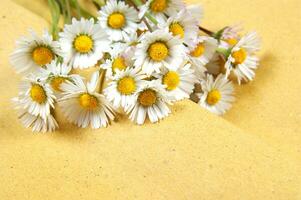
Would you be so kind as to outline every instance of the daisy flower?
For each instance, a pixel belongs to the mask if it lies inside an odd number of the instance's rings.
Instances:
[[[160,71],[162,72],[156,76],[161,82],[162,84],[166,86],[165,89],[167,93],[171,98],[173,100],[178,101],[176,100],[181,100],[185,98],[189,98],[190,94],[192,93],[194,88],[194,84],[197,82],[197,78],[194,74],[194,70],[191,69],[191,64],[186,64],[182,67],[179,67],[177,70],[173,71],[166,69],[168,68],[164,68]]]
[[[145,81],[143,79],[147,77],[138,71],[140,71],[140,69],[138,68],[128,68],[124,71],[119,71],[115,74],[113,79],[105,90],[104,92],[108,100],[112,102],[114,107],[117,108],[121,106],[124,108],[135,103],[135,94],[142,86]]]
[[[73,18],[72,20],[72,24],[64,26],[63,32],[59,33],[60,37],[59,41],[61,46],[63,55],[64,61],[75,68],[79,68],[82,69],[87,68],[93,66],[103,57],[103,53],[108,50],[109,46],[109,40],[106,38],[108,37],[102,28],[97,24],[95,24],[93,19],[87,20],[83,19],[83,18],[79,21]]]
[[[170,32],[171,32],[173,36],[177,36],[186,44],[190,44],[192,40],[196,38],[198,35],[199,30],[198,25],[199,21],[192,17],[189,12],[186,11],[188,10],[183,9],[175,15],[173,15],[165,22],[159,25],[163,28],[165,28]]]
[[[54,101],[56,98],[53,93],[49,84],[42,82],[38,79],[33,78],[33,75],[31,75],[27,77],[21,82],[19,95],[18,100],[19,106],[21,107],[29,113],[35,116],[39,116],[43,118],[45,120],[50,113],[50,109],[55,107],[54,106]]]
[[[136,103],[126,109],[126,113],[131,115],[129,115],[130,120],[140,125],[142,125],[145,121],[146,117],[148,117],[151,122],[154,123],[168,116],[171,111],[167,105],[171,103],[164,89],[164,87],[159,81],[155,80],[152,81],[149,81],[145,82],[144,86],[136,93]]]
[[[43,34],[40,38],[34,31],[30,30],[31,37],[27,38],[28,37],[23,37],[19,39],[16,43],[16,48],[14,52],[10,56],[10,61],[14,68],[18,73],[28,73],[33,72],[49,63],[53,60],[60,55],[60,47],[58,42],[54,41],[51,35],[46,31]]]
[[[199,78],[202,78],[206,69],[204,66],[209,63],[210,59],[211,60],[215,53],[218,46],[218,44],[217,40],[211,37],[203,36],[198,36],[193,42],[194,44],[188,47],[189,53],[188,58],[194,68],[196,73]]]
[[[111,49],[109,50],[110,58],[106,59],[105,61],[100,67],[107,70],[106,72],[106,76],[108,79],[112,79],[114,75],[117,71],[121,71],[126,69],[130,66],[133,66],[133,63],[132,58],[134,54],[134,50],[125,43],[115,43],[111,45]]]
[[[172,34],[166,31],[162,30],[157,30],[153,32],[148,32],[141,37],[140,42],[137,46],[137,50],[136,50],[134,58],[135,62],[135,66],[142,67],[142,69],[147,75],[151,75],[154,72],[160,72],[160,68],[164,65],[170,69],[175,70],[179,63],[182,63],[184,56],[185,52],[184,47],[179,39],[172,36]]]
[[[228,46],[228,48],[235,46],[241,38],[239,33],[243,30],[242,29],[241,25],[235,25],[233,26],[229,26],[225,28],[222,32],[221,39],[222,45],[224,45]]]
[[[56,94],[54,95],[59,95],[62,91],[60,87],[62,83],[66,82],[67,81],[71,81],[71,82],[76,78],[80,78],[80,76],[76,74],[69,74],[71,71],[72,67],[63,63],[61,63],[56,60],[55,60],[48,64],[46,65],[45,69],[41,69],[40,72],[40,77],[43,77],[50,85],[52,89],[52,91]]]
[[[19,101],[21,101],[17,98],[13,98],[12,100],[16,106],[16,110],[18,111],[18,117],[24,127],[33,129],[32,130],[32,131],[37,132],[53,132],[58,126],[57,122],[51,114],[47,115],[46,118],[42,118],[40,115],[36,116],[31,114],[21,107],[20,106]]]
[[[129,36],[136,32],[136,31],[138,27],[139,18],[138,17],[138,13],[134,8],[127,5],[123,1],[112,0],[108,1],[107,1],[105,6],[103,6],[99,12],[99,18],[98,16],[99,23],[104,30],[106,31],[109,36],[110,40],[115,41],[126,40],[130,37]]]
[[[99,80],[99,73],[97,72],[92,75],[91,79],[86,86],[82,79],[74,79],[74,82],[67,81],[67,82],[62,84],[61,87],[64,96],[58,100],[59,105],[61,108],[63,113],[71,123],[73,123],[80,127],[84,128],[90,125],[94,129],[107,126],[111,120],[113,120],[115,115],[113,109],[102,94],[97,93],[96,90]]]
[[[212,75],[207,75],[206,79],[202,81],[201,82],[202,89],[202,93],[198,94],[199,100],[200,98],[199,105],[200,105],[208,110],[213,113],[220,115],[224,114],[225,112],[231,108],[231,105],[234,100],[233,93],[234,89],[232,84],[224,75],[220,74],[214,81],[214,79]]]
[[[146,3],[139,8],[140,12],[139,13],[139,18],[143,18],[146,13],[148,12],[153,16],[161,23],[165,21],[167,17],[165,16],[170,16],[174,15],[180,10],[185,7],[184,2],[183,4],[182,0],[148,0]]]
[[[255,73],[254,71],[257,67],[259,62],[258,58],[254,56],[254,53],[258,51],[260,48],[260,40],[256,32],[251,32],[245,36],[232,48],[229,56],[227,60],[225,65],[226,71],[226,76],[228,77],[232,71],[237,80],[240,85],[242,80],[247,81],[251,81],[255,77]]]

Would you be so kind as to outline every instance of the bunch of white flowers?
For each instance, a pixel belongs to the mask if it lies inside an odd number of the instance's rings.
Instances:
[[[116,110],[122,109],[132,121],[138,124],[143,124],[147,118],[154,123],[168,116],[171,112],[169,106],[175,102],[184,99],[193,99],[201,106],[216,114],[222,115],[230,108],[233,101],[233,81],[239,84],[253,80],[258,63],[258,58],[254,55],[259,49],[260,44],[257,34],[253,32],[241,37],[239,26],[225,27],[215,33],[201,27],[200,22],[203,12],[200,6],[187,6],[180,0],[148,0],[144,2],[139,0],[125,1],[109,0],[105,2],[93,1],[99,9],[98,16],[94,17],[80,7],[76,0],[61,1],[49,0],[49,4],[53,15],[53,22],[51,30],[52,35],[46,32],[40,37],[31,30],[31,38],[24,37],[17,41],[17,46],[10,59],[13,66],[18,73],[22,73],[25,77],[21,83],[19,95],[13,100],[19,113],[19,117],[24,126],[31,127],[33,131],[54,131],[58,126],[53,114],[56,105],[60,107],[67,120],[83,128],[90,126],[94,128],[106,127],[116,117]],[[92,67],[95,71],[91,76],[87,82],[78,72]],[[65,18],[65,25],[60,31],[57,25],[59,17],[62,12]],[[71,13],[76,13],[73,19]]]

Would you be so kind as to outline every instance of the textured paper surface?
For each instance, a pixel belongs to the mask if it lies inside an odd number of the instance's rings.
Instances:
[[[28,10],[6,0],[1,2],[0,23],[2,27],[0,45],[0,176],[0,199],[90,199],[157,199],[247,199],[290,199],[295,200],[301,199],[301,167],[300,152],[301,132],[298,126],[300,122],[300,84],[298,80],[300,69],[300,59],[297,55],[300,51],[300,30],[297,29],[300,24],[300,3],[296,0],[290,0],[283,6],[280,0],[269,2],[270,7],[266,7],[266,2],[258,0],[250,1],[243,0],[238,2],[227,0],[222,0],[218,3],[210,1],[203,1],[206,11],[205,26],[214,28],[243,19],[246,23],[246,28],[258,29],[264,40],[263,60],[255,82],[245,86],[237,91],[238,100],[233,109],[224,118],[216,117],[189,101],[180,102],[173,107],[173,115],[158,124],[148,124],[144,126],[133,125],[124,117],[119,118],[118,122],[107,128],[94,131],[87,129],[79,129],[59,119],[62,130],[53,134],[33,134],[28,130],[23,128],[17,120],[9,99],[16,95],[20,76],[16,75],[8,63],[8,55],[14,47],[14,42],[20,35],[24,35],[30,27],[39,31],[48,26],[47,20],[40,19],[41,13],[47,18],[47,12],[42,4],[31,3]],[[37,12],[39,7],[43,8],[41,12]],[[224,5],[231,5],[227,10]]]

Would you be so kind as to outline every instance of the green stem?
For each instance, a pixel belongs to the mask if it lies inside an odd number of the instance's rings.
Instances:
[[[145,13],[145,17],[147,17],[150,21],[156,25],[158,24],[158,21],[148,12]],[[131,0],[134,4],[134,5],[138,7],[138,8],[143,5],[143,2],[140,0]]]
[[[98,9],[99,9],[106,4],[105,0],[93,0],[93,3],[96,4]]]
[[[70,3],[71,7],[75,9],[76,11],[77,17],[78,19],[82,17],[81,9],[80,8],[79,4],[77,0],[70,0]]]
[[[99,93],[102,93],[104,86],[105,79],[106,73],[106,69],[101,69],[99,70],[100,72],[100,80]]]
[[[214,35],[214,32],[211,31],[207,29],[200,26],[199,25],[199,30],[200,30],[210,36]]]
[[[78,17],[78,18],[83,17],[87,19],[92,18],[94,18],[94,20],[97,20],[97,17],[94,16],[82,8],[79,4],[77,0],[70,0],[70,4],[71,8],[76,9],[76,10]]]
[[[228,58],[230,56],[231,52],[231,47],[230,49],[218,48],[217,48],[216,52],[217,52],[225,56],[225,58]]]
[[[53,37],[55,40],[58,39],[58,35],[59,29],[58,25],[60,16],[60,9],[58,3],[54,0],[48,0],[48,5],[49,5],[52,18],[51,29],[51,33],[53,36]]]
[[[67,14],[65,18],[65,24],[70,24],[71,22],[71,9],[69,0],[64,0],[66,9],[66,12]]]

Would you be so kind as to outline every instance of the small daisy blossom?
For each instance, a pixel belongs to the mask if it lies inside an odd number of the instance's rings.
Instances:
[[[189,61],[192,65],[198,78],[203,78],[207,70],[204,66],[209,63],[209,62],[212,58],[213,57],[218,46],[218,44],[217,40],[211,37],[203,36],[199,36],[193,41],[193,45],[188,46],[188,59]]]
[[[126,44],[124,43],[113,43],[110,50],[108,53],[110,54],[110,58],[106,59],[104,63],[99,66],[103,69],[106,69],[106,76],[108,79],[112,79],[117,70],[121,71],[126,69],[131,66],[133,66],[133,63],[132,58],[134,53],[134,49],[133,49]]]
[[[161,24],[159,24],[160,27],[165,28],[175,36],[179,37],[185,44],[189,45],[193,39],[194,39],[198,36],[199,30],[198,25],[199,21],[192,17],[190,14],[186,9],[182,9],[181,11],[176,14],[171,16],[167,21]]]
[[[185,49],[181,42],[178,38],[172,36],[172,34],[164,30],[160,30],[160,29],[153,32],[148,32],[140,38],[140,42],[137,47],[134,58],[136,67],[142,67],[142,71],[144,71],[147,75],[151,75],[154,72],[160,73],[160,69],[163,65],[167,67],[172,70],[175,70],[179,64],[183,61],[185,54]]]
[[[226,71],[226,76],[228,77],[232,71],[237,80],[240,85],[242,80],[247,81],[252,81],[255,76],[255,72],[253,71],[257,68],[259,61],[259,59],[253,54],[256,52],[260,49],[260,40],[256,32],[252,32],[241,38],[241,39],[231,50],[231,52],[227,60],[225,65]]]
[[[13,101],[16,105],[16,109],[18,112],[18,117],[21,122],[26,128],[30,128],[35,132],[53,132],[58,126],[57,122],[51,114],[47,115],[46,118],[42,118],[42,117],[38,115],[38,116],[33,115],[27,112],[27,110],[26,110],[21,107],[20,106],[19,101],[21,101],[17,98],[13,98]]]
[[[86,86],[82,79],[75,79],[74,82],[67,81],[67,82],[62,84],[61,88],[64,96],[58,100],[59,105],[61,108],[63,113],[69,121],[75,124],[80,127],[84,128],[90,125],[94,129],[105,127],[115,118],[113,109],[103,95],[96,92],[96,90],[99,80],[99,73],[97,72],[92,75],[91,79]]]
[[[226,27],[222,32],[221,39],[221,45],[227,46],[228,48],[232,47],[238,43],[238,42],[241,38],[239,33],[242,31],[242,26],[238,24],[239,25],[230,26]]]
[[[106,31],[109,36],[110,40],[114,41],[127,40],[128,40],[131,35],[137,31],[139,19],[138,17],[138,13],[134,8],[127,5],[122,1],[112,0],[108,0],[105,6],[103,6],[99,12],[99,18],[98,16],[99,23],[103,29],[104,30]]]
[[[61,54],[60,49],[58,42],[54,41],[51,35],[46,31],[43,34],[40,38],[34,31],[30,30],[31,38],[24,37],[20,38],[16,43],[16,48],[14,52],[10,56],[10,61],[17,73],[29,73],[34,72],[52,61]]]
[[[19,107],[21,107],[29,113],[33,115],[42,117],[45,120],[50,113],[50,109],[55,107],[54,106],[54,102],[56,98],[53,93],[49,84],[40,81],[39,79],[33,78],[33,75],[29,75],[21,82],[20,87],[19,98],[18,96],[19,102],[18,100]]]
[[[220,115],[224,114],[225,112],[231,108],[232,102],[236,99],[233,97],[233,93],[234,89],[232,84],[224,75],[220,74],[214,81],[214,79],[212,75],[206,75],[208,76],[204,79],[206,80],[201,81],[202,93],[198,94],[199,100],[199,105],[200,105],[208,110],[213,113]]]
[[[60,87],[62,83],[67,81],[67,80],[72,82],[74,78],[80,78],[80,76],[76,74],[69,74],[72,68],[70,65],[67,65],[63,63],[61,63],[56,60],[55,60],[51,62],[52,63],[46,65],[44,70],[44,68],[43,68],[39,70],[40,75],[39,76],[45,79],[45,81],[49,82],[50,85],[52,89],[56,96],[60,94],[62,91],[60,88]]]
[[[191,69],[191,64],[188,63],[183,66],[180,67],[175,71],[168,70],[167,68],[162,68],[161,73],[157,75],[157,77],[161,82],[162,84],[166,86],[165,89],[167,93],[170,97],[172,101],[176,101],[181,100],[185,98],[189,98],[190,94],[192,93],[194,88],[194,84],[197,83],[197,79],[195,75],[194,76],[194,71],[195,70]]]
[[[143,79],[147,77],[145,75],[141,73],[139,68],[127,68],[127,69],[123,71],[119,71],[114,75],[113,79],[105,90],[104,92],[108,100],[112,102],[114,107],[117,108],[121,105],[124,109],[125,108],[134,104],[135,102],[135,93],[140,90],[140,89],[145,81]]]
[[[166,92],[163,85],[157,80],[152,80],[154,81],[149,81],[145,82],[144,86],[136,93],[136,102],[125,110],[127,114],[131,114],[129,116],[130,120],[135,122],[139,125],[142,125],[145,121],[146,117],[148,117],[151,122],[154,123],[168,116],[171,112],[167,104],[170,104],[170,100],[166,93]]]
[[[185,7],[184,2],[183,4],[182,0],[148,0],[144,5],[140,6],[139,11],[140,9],[139,16],[140,19],[144,17],[144,15],[148,12],[153,16],[155,17],[157,21],[161,22],[161,23],[165,21],[167,17],[165,16],[170,16],[176,14],[177,12]]]
[[[97,24],[95,24],[93,19],[87,20],[83,19],[83,18],[79,21],[74,18],[72,20],[72,24],[64,26],[63,32],[59,33],[60,37],[59,41],[61,46],[63,55],[64,61],[73,67],[82,69],[94,66],[103,56],[104,52],[108,50],[110,42],[107,38],[108,36],[101,27]]]

